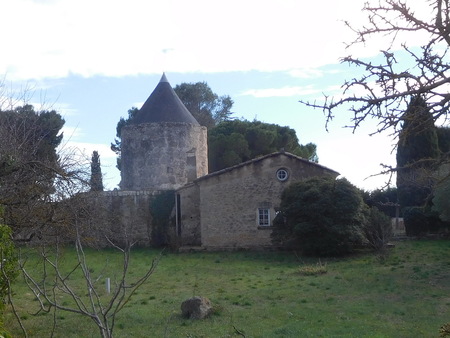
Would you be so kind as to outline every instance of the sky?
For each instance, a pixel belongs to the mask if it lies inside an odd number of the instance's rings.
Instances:
[[[185,82],[190,83],[205,81],[217,95],[229,95],[234,100],[233,117],[272,123],[295,128],[301,144],[312,142],[317,145],[319,163],[339,172],[356,186],[368,190],[385,187],[390,177],[377,175],[383,169],[381,164],[395,165],[395,139],[388,134],[369,136],[376,126],[376,121],[369,121],[355,132],[343,126],[348,125],[350,116],[347,111],[340,111],[326,130],[323,112],[306,107],[299,100],[322,100],[324,95],[339,95],[340,86],[345,80],[355,76],[358,71],[340,63],[339,59],[350,54],[370,58],[379,54],[383,41],[374,40],[368,45],[345,49],[345,42],[351,42],[354,34],[344,24],[345,19],[360,26],[365,18],[361,11],[364,0],[329,0],[315,1],[281,0],[76,0],[0,0],[0,29],[2,36],[0,59],[0,74],[3,78],[3,94],[13,96],[25,93],[27,101],[36,107],[56,109],[65,118],[64,147],[77,147],[89,157],[93,150],[99,150],[105,187],[111,191],[120,183],[120,173],[115,167],[116,156],[110,149],[120,117],[126,117],[128,109],[141,106],[155,88],[164,71],[172,86]]]

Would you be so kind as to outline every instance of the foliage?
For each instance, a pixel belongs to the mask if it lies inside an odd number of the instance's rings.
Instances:
[[[445,227],[445,225],[439,218],[439,214],[433,211],[428,207],[408,207],[404,209],[404,219],[406,234],[409,236],[418,236],[423,235],[429,233],[437,233],[441,229]]]
[[[151,236],[152,240],[152,245],[156,247],[165,246],[170,244],[171,236],[170,227],[171,217],[170,217],[174,209],[175,203],[175,194],[173,190],[169,190],[167,191],[163,191],[154,196],[150,203],[150,212],[152,216],[152,232]]]
[[[64,124],[62,117],[54,111],[35,111],[32,105],[26,105],[0,112],[0,203],[5,208],[4,212],[5,223],[15,231],[19,229],[35,225],[45,225],[52,215],[41,210],[44,203],[54,197],[56,186],[61,177],[69,175],[64,168],[64,160],[61,155],[57,153],[57,148],[60,144],[63,136],[60,130]]]
[[[8,190],[8,197],[12,199],[11,203],[15,203],[14,197],[15,193],[19,194],[26,193],[32,197],[38,197],[43,193],[52,189],[53,180],[55,175],[53,170],[58,159],[56,149],[61,142],[63,136],[60,130],[64,126],[64,121],[60,115],[54,111],[35,111],[33,106],[25,105],[11,110],[0,111],[0,174],[1,184],[2,204],[8,204],[4,192]]]
[[[383,60],[379,62],[375,59],[364,60],[351,56],[343,57],[342,62],[360,68],[364,73],[359,77],[355,77],[345,82],[342,87],[343,95],[335,98],[326,96],[323,103],[303,102],[309,106],[323,109],[327,117],[327,123],[331,121],[338,107],[347,108],[352,112],[351,127],[356,128],[364,122],[373,118],[379,121],[375,133],[390,129],[398,132],[404,109],[411,96],[421,96],[429,104],[430,112],[434,121],[440,117],[446,117],[450,108],[450,98],[448,94],[450,63],[447,56],[450,43],[448,31],[450,24],[450,8],[448,0],[431,0],[425,5],[419,1],[381,0],[374,4],[366,2],[362,12],[367,14],[367,21],[360,28],[346,22],[347,26],[355,33],[356,37],[349,45],[368,44],[380,37],[385,41],[385,48],[381,48]],[[428,36],[427,41],[423,41],[420,48],[409,46],[408,41],[418,42],[417,36]]]
[[[438,181],[435,185],[433,193],[432,210],[438,213],[441,220],[445,222],[450,222],[450,165],[447,163],[450,158],[450,128],[441,128],[437,128],[437,132],[440,152],[441,152],[441,160],[444,164],[440,168],[441,176]]]
[[[450,156],[450,127],[438,127],[437,129],[436,127],[436,132],[438,140],[439,149],[441,153],[441,155],[445,158],[449,158]]]
[[[91,191],[96,191],[96,192],[105,190],[104,189],[103,184],[103,177],[101,169],[100,158],[100,154],[99,156],[98,151],[93,151],[93,153],[91,159],[91,176],[90,181]]]
[[[431,114],[424,99],[420,96],[413,97],[405,113],[402,118],[404,122],[402,131],[400,132],[397,150],[397,177],[398,199],[401,207],[414,206],[424,206],[431,193],[434,182],[432,178],[433,168],[437,159],[439,158],[439,151],[437,134]]]
[[[114,139],[114,143],[111,143],[111,150],[116,153],[117,157],[117,162],[116,166],[119,171],[121,170],[121,136],[122,128],[130,124],[136,115],[138,113],[139,109],[135,107],[133,107],[128,110],[128,116],[125,120],[125,118],[121,117],[116,127],[116,138]]]
[[[12,231],[8,226],[0,224],[0,337],[6,337],[4,338],[12,337],[5,328],[3,318],[4,306],[10,298],[12,291],[12,283],[17,279],[18,273],[17,259],[15,246],[11,238]],[[2,217],[2,209],[0,206],[0,221]]]
[[[376,207],[371,207],[368,211],[367,218],[364,223],[363,229],[364,236],[371,248],[372,248],[376,251],[380,251],[385,249],[393,234],[393,231],[390,218]]]
[[[411,100],[402,118],[403,123],[399,138],[397,152],[397,165],[398,169],[402,169],[422,167],[429,167],[431,160],[437,158],[439,154],[438,140],[437,133],[430,110],[424,100],[421,96],[414,96]]]
[[[387,189],[376,189],[372,191],[368,192],[364,191],[363,194],[364,202],[370,207],[376,207],[385,214],[390,217],[396,217],[397,193],[397,188],[388,187]]]
[[[1,259],[0,288],[0,302],[4,303],[7,295],[9,291],[10,285],[16,278],[18,274],[16,255],[16,251],[15,246],[11,238],[12,231],[8,226],[0,224],[0,255]]]
[[[258,121],[251,122],[246,120],[232,120],[222,122],[208,133],[208,156],[210,172],[212,172],[241,163],[256,157],[272,153],[283,149],[294,154],[308,159],[317,162],[316,145],[311,143],[300,146],[295,130],[288,127],[282,127],[278,125],[265,123]]]
[[[234,103],[230,96],[226,95],[220,97],[215,93],[211,89],[206,82],[199,82],[195,83],[184,83],[175,86],[174,91],[189,111],[202,126],[206,126],[208,129],[212,129],[214,126],[223,121],[229,120],[231,113],[232,115],[231,109]]]
[[[364,252],[354,255],[321,261],[328,273],[315,276],[299,276],[299,257],[303,265],[316,266],[318,258],[300,257],[290,252],[204,252],[178,253],[165,252],[150,280],[139,288],[116,318],[115,337],[238,337],[233,326],[244,332],[247,337],[307,337],[437,337],[441,326],[449,321],[450,271],[448,267],[450,248],[447,240],[421,240],[397,241],[382,265],[374,254]],[[31,328],[29,337],[50,337],[54,314],[37,313],[38,301],[29,292],[23,280],[19,279],[14,285],[15,301],[25,326]],[[86,249],[91,275],[100,278],[98,282],[100,294],[105,297],[104,277],[115,275],[122,256],[118,251]],[[95,325],[91,320],[72,313],[58,311],[54,337],[76,338],[98,336]],[[217,310],[207,321],[192,321],[181,318],[180,303],[193,295],[194,288],[197,295],[204,295],[210,299]],[[136,276],[146,269],[148,262],[160,251],[146,248],[131,250],[130,276]],[[15,337],[23,337],[7,306],[4,324]],[[60,264],[68,270],[76,255],[74,248],[65,248]],[[35,250],[24,248],[30,270],[42,263]],[[78,273],[70,276],[70,282],[77,288],[84,288],[85,282]],[[61,301],[70,303],[65,296]]]
[[[448,177],[435,187],[433,202],[433,210],[437,212],[442,221],[450,222],[450,178]]]
[[[364,224],[364,204],[359,190],[345,179],[334,179],[326,177],[318,177],[301,182],[294,183],[285,189],[282,195],[279,216],[274,222],[276,227],[273,233],[273,238],[276,243],[280,241],[282,245],[298,250],[308,255],[333,256],[340,255],[352,252],[362,241],[361,231]]]

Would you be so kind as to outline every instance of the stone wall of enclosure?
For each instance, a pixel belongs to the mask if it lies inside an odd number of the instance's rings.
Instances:
[[[97,247],[105,247],[112,246],[112,243],[122,247],[132,242],[136,246],[147,247],[152,246],[154,233],[153,218],[150,207],[152,202],[161,194],[157,191],[106,191],[108,192],[87,193],[85,197],[87,204],[87,212],[85,217],[79,222],[80,226],[80,233],[84,243],[88,246]],[[170,227],[171,217],[167,217],[167,226]]]

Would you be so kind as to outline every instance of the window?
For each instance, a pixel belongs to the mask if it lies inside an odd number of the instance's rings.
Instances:
[[[264,208],[259,208],[258,211],[258,225],[261,226],[270,226],[270,209]]]
[[[289,175],[287,170],[283,168],[279,169],[278,169],[276,173],[277,179],[280,181],[285,181],[287,180]]]

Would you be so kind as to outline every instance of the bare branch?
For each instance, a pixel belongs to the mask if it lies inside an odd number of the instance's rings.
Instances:
[[[450,65],[447,56],[450,45],[450,13],[448,0],[430,0],[431,9],[430,13],[416,13],[402,0],[380,0],[377,5],[365,4],[363,11],[368,14],[368,24],[360,28],[355,28],[347,22],[347,26],[356,34],[356,38],[349,46],[362,43],[368,43],[369,37],[380,35],[391,37],[391,42],[387,50],[381,51],[384,61],[378,64],[349,56],[345,57],[340,61],[364,70],[363,76],[346,81],[342,86],[342,97],[332,97],[325,95],[322,102],[299,101],[307,106],[323,110],[326,117],[326,129],[335,116],[335,111],[341,107],[346,109],[352,113],[351,123],[348,127],[356,129],[365,121],[372,118],[377,119],[379,124],[374,134],[387,130],[398,132],[403,112],[411,96],[421,95],[429,104],[434,120],[447,117],[450,107],[449,80]],[[417,32],[424,32],[430,35],[430,40],[418,50],[410,47],[406,42],[401,42],[402,49],[409,57],[411,63],[397,63],[396,52],[391,47],[398,38],[400,32],[405,33],[402,38],[407,37],[409,33],[412,40]]]

